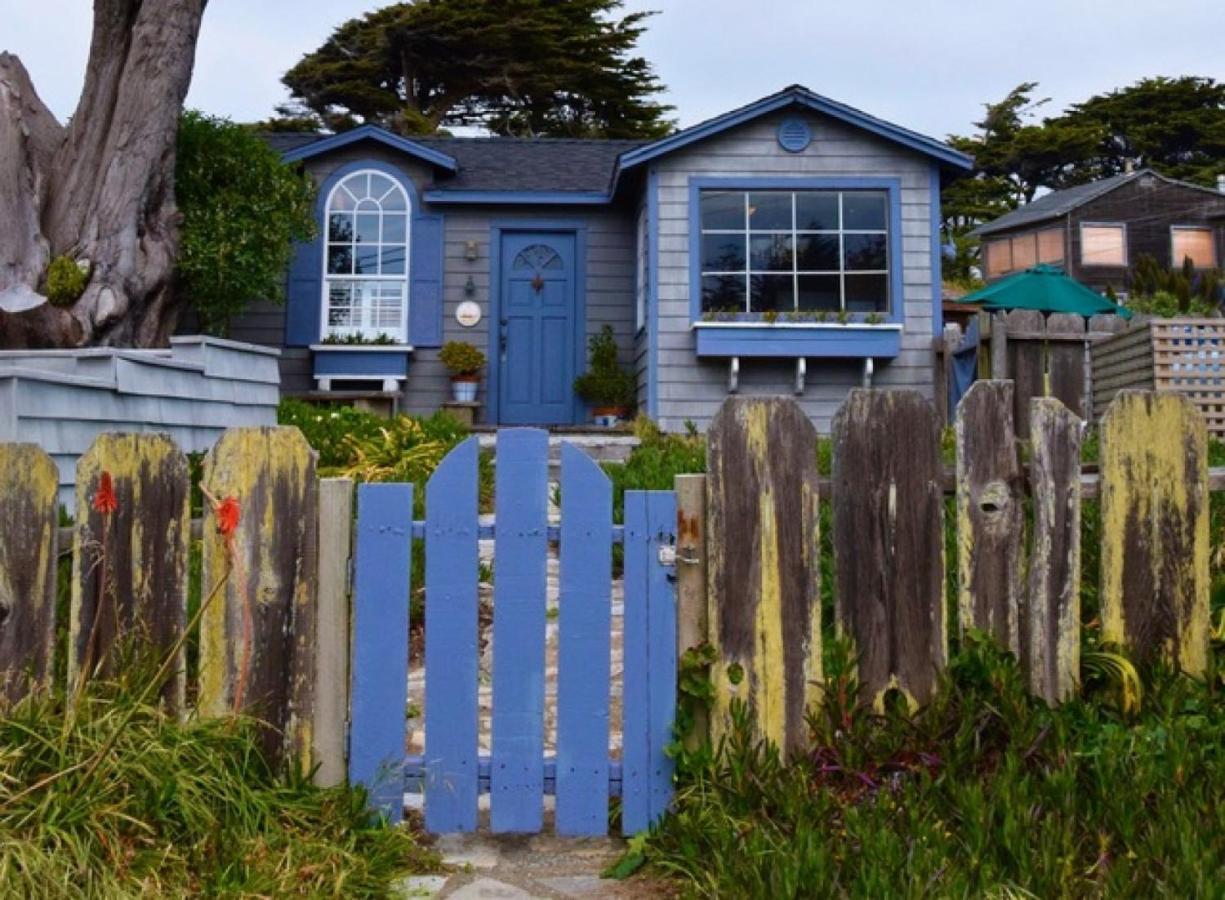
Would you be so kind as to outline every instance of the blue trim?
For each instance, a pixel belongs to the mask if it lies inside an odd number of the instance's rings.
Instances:
[[[901,329],[848,325],[813,327],[714,326],[698,324],[694,328],[697,357],[761,357],[876,358],[895,358],[900,351]]]
[[[435,204],[490,204],[494,205],[517,204],[567,205],[603,205],[611,202],[612,196],[609,192],[591,191],[523,191],[431,189],[425,192],[424,197],[427,202]]]
[[[575,237],[575,342],[575,376],[586,370],[587,337],[586,320],[587,280],[587,222],[579,220],[559,220],[524,218],[497,220],[490,223],[490,249],[489,326],[487,330],[488,386],[486,401],[488,420],[491,424],[499,424],[499,393],[501,302],[501,271],[502,237],[504,232],[558,232],[573,233]],[[582,424],[586,417],[586,405],[574,394],[572,419],[573,424]]]
[[[886,190],[889,197],[889,232],[887,240],[890,276],[890,309],[884,321],[901,324],[905,322],[904,263],[901,212],[901,179],[894,177],[865,177],[808,177],[792,178],[690,177],[689,182],[689,281],[691,322],[698,322],[702,315],[701,307],[700,192],[705,189],[742,190]]]
[[[407,352],[382,349],[372,344],[368,350],[334,350],[318,349],[312,351],[314,376],[339,378],[354,377],[406,377],[408,370],[408,356]]]
[[[780,124],[777,131],[777,139],[781,148],[790,153],[799,153],[805,150],[812,143],[812,131],[808,123],[799,117],[790,117]]]
[[[934,139],[871,116],[861,111],[821,96],[797,85],[745,106],[626,153],[619,158],[614,184],[620,172],[688,146],[693,143],[718,134],[777,110],[795,106],[808,109],[860,128],[929,156],[957,170],[968,171],[974,166],[972,158]]]
[[[655,420],[658,415],[658,382],[659,336],[660,327],[659,316],[659,177],[657,169],[653,167],[649,170],[647,184],[648,195],[647,202],[648,288],[646,303],[646,318],[648,334],[647,384],[647,416]]]
[[[931,216],[931,244],[932,310],[932,325],[933,337],[939,337],[943,331],[942,302],[942,249],[940,237],[941,219],[941,182],[939,166],[933,165],[930,170],[929,192]]]
[[[284,162],[301,161],[351,145],[362,140],[372,140],[453,173],[458,171],[458,163],[453,157],[392,133],[378,126],[366,124],[354,129],[329,136],[289,151],[281,155]]]

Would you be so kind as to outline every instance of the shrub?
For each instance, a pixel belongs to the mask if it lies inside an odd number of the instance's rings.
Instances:
[[[636,394],[636,380],[633,374],[621,368],[618,362],[618,351],[612,327],[606,324],[599,333],[589,339],[590,364],[588,370],[574,381],[574,390],[584,401],[599,407],[628,408],[633,406]]]
[[[459,341],[448,341],[440,350],[439,359],[448,370],[455,376],[475,376],[480,374],[486,365],[486,356],[482,351],[470,343]]]
[[[314,182],[297,168],[282,163],[279,154],[251,130],[229,121],[188,110],[179,123],[174,195],[183,219],[177,268],[178,284],[205,332],[225,335],[231,319],[255,300],[283,301],[283,286],[294,243],[314,237]]]
[[[51,260],[46,273],[45,282],[45,292],[50,304],[61,307],[70,307],[79,299],[86,287],[89,276],[88,269],[82,267],[68,255],[60,255]]]
[[[706,444],[704,436],[689,422],[685,434],[665,434],[647,417],[641,415],[635,423],[635,432],[640,441],[624,463],[605,463],[603,467],[611,480],[613,487],[615,521],[623,522],[625,490],[672,490],[676,474],[699,473],[706,471]]]
[[[278,424],[298,427],[310,445],[319,454],[318,465],[325,470],[348,464],[352,460],[353,451],[348,441],[350,437],[356,440],[363,440],[376,436],[387,419],[346,406],[337,405],[313,404],[294,399],[284,399],[278,407]]]

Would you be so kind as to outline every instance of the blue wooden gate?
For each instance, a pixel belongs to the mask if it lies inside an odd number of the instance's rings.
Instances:
[[[612,489],[606,475],[586,454],[570,445],[562,446],[560,526],[548,520],[548,437],[545,431],[524,428],[500,430],[497,445],[495,522],[478,519],[478,446],[474,437],[452,450],[426,485],[425,521],[414,521],[412,484],[364,484],[359,487],[354,591],[349,762],[350,781],[370,787],[372,802],[398,821],[405,791],[424,792],[426,826],[435,833],[471,831],[478,826],[478,794],[490,793],[490,826],[496,833],[542,831],[545,794],[555,794],[556,830],[565,835],[599,835],[608,832],[609,799],[620,796],[622,831],[628,835],[644,829],[667,809],[672,789],[672,763],[664,751],[672,736],[677,667],[675,587],[666,550],[675,543],[676,510],[673,492],[626,492],[624,526],[612,524]],[[425,755],[405,756],[409,633],[408,600],[413,537],[425,539]],[[478,540],[495,539],[492,744],[488,756],[478,752]],[[624,666],[621,758],[610,759],[609,740],[612,547],[624,544]],[[547,555],[550,541],[558,541],[560,561],[556,754],[546,755],[544,737]]]

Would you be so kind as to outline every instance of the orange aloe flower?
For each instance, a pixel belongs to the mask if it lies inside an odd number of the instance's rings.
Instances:
[[[93,510],[104,515],[112,513],[117,510],[118,504],[111,475],[108,471],[103,471],[100,477],[99,486],[92,498],[91,503]]]
[[[241,510],[239,501],[234,496],[228,496],[214,507],[218,531],[225,537],[232,536],[239,524]]]

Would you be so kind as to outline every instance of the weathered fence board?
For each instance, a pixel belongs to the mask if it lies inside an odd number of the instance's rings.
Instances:
[[[959,581],[958,601],[959,625],[962,631],[971,627],[987,632],[1012,651],[1019,651],[1019,610],[1021,601],[1024,528],[1023,485],[1014,429],[1014,384],[1010,381],[977,381],[959,404],[956,417],[957,535]]]
[[[1051,703],[1062,702],[1075,694],[1079,683],[1080,643],[1080,544],[1081,512],[1080,478],[1081,420],[1055,398],[1034,398],[1031,402],[1031,444],[1030,478],[1033,501],[1033,540],[1025,602],[1022,613],[1020,657],[1033,693]]]
[[[287,755],[309,763],[312,743],[315,628],[317,489],[314,453],[297,428],[245,428],[228,430],[205,458],[203,488],[215,499],[235,498],[242,511],[236,530],[227,537],[218,526],[216,511],[207,502],[203,538],[203,584],[206,592],[224,579],[225,586],[202,618],[200,644],[200,709],[207,715],[222,715],[236,709],[256,714],[267,724],[263,739],[265,749],[276,758]]]
[[[414,489],[412,484],[362,484],[358,486],[354,585],[351,696],[350,705],[349,778],[352,783],[365,785],[371,793],[371,804],[395,823],[402,817],[404,782],[402,768],[405,754],[410,580],[412,549],[411,533]]]
[[[725,400],[709,431],[707,490],[708,528],[707,532],[709,619],[719,658],[713,674],[715,693],[712,727],[716,736],[726,733],[734,700],[750,706],[759,732],[787,753],[801,752],[807,745],[806,709],[817,699],[821,674],[821,653],[816,432],[810,420],[792,398],[742,398]]]
[[[4,497],[4,513],[0,518],[0,697],[13,701],[23,696],[32,685],[46,686],[52,673],[55,628],[57,513],[58,470],[49,456],[34,444],[0,444],[0,497]]]
[[[665,750],[672,739],[677,677],[675,598],[667,567],[661,564],[660,552],[675,547],[676,501],[671,491],[627,491],[625,495],[624,565],[622,830],[627,836],[646,829],[665,812],[671,797],[674,764]]]
[[[1014,426],[1019,437],[1028,438],[1028,404],[1031,397],[1046,395],[1046,381],[1044,343],[1040,340],[1028,340],[1015,336],[1015,332],[1043,333],[1045,329],[1043,313],[1035,310],[1014,310],[1004,314],[1009,334],[1007,346],[1008,364],[1007,375],[1014,383]]]
[[[902,692],[912,707],[929,699],[948,656],[944,597],[943,494],[940,485],[939,424],[932,406],[917,392],[854,389],[833,420],[833,510],[835,578],[840,628],[854,639],[859,656],[859,676],[868,696],[879,709],[891,688]]]
[[[316,784],[327,787],[342,783],[345,777],[345,740],[349,678],[350,622],[349,574],[351,566],[354,484],[349,478],[326,478],[319,481],[317,632],[315,718],[313,757],[318,766],[314,776]]]
[[[707,588],[707,545],[706,476],[702,474],[680,474],[674,480],[677,508],[676,588],[677,592],[677,645],[678,661],[688,651],[710,642]],[[690,749],[697,749],[709,737],[709,722],[704,707],[692,710],[693,720],[685,742]]]
[[[1209,538],[1206,428],[1193,403],[1181,394],[1123,391],[1116,396],[1101,422],[1101,471],[1102,555],[1101,588],[1104,639],[1124,645],[1142,662],[1161,655],[1191,674],[1203,674],[1207,664],[1209,620]]]
[[[1049,390],[1042,392],[1058,399],[1077,416],[1087,416],[1086,354],[1087,356],[1087,343],[1053,339],[1061,334],[1084,338],[1086,330],[1084,317],[1076,314],[1057,313],[1049,316],[1045,324],[1049,338],[1046,348]],[[1023,414],[1028,417],[1030,409],[1024,408]]]
[[[76,513],[67,673],[71,684],[96,672],[112,676],[115,671],[111,648],[126,635],[137,635],[159,658],[177,642],[186,624],[190,524],[188,463],[184,454],[166,434],[100,434],[77,463]],[[186,680],[185,654],[180,649],[178,663],[162,691],[162,697],[174,709],[183,709]]]
[[[612,486],[607,476],[586,453],[567,443],[562,448],[559,617],[558,622],[556,828],[561,835],[605,835],[608,827],[609,758],[609,730],[612,549]]]
[[[492,760],[491,779],[491,826],[494,832],[539,832],[543,813],[543,738],[546,601],[548,433],[537,429],[505,429],[498,434],[496,489],[498,512],[494,595]],[[499,652],[499,648],[514,648],[509,652]]]
[[[441,677],[425,678],[425,813],[427,829],[436,833],[474,830],[478,819],[478,566],[479,554],[478,441],[472,436],[449,453],[436,470],[426,486],[425,665],[427,673],[446,673]],[[384,715],[394,714],[392,706],[385,706]],[[407,656],[407,645],[400,652]]]

